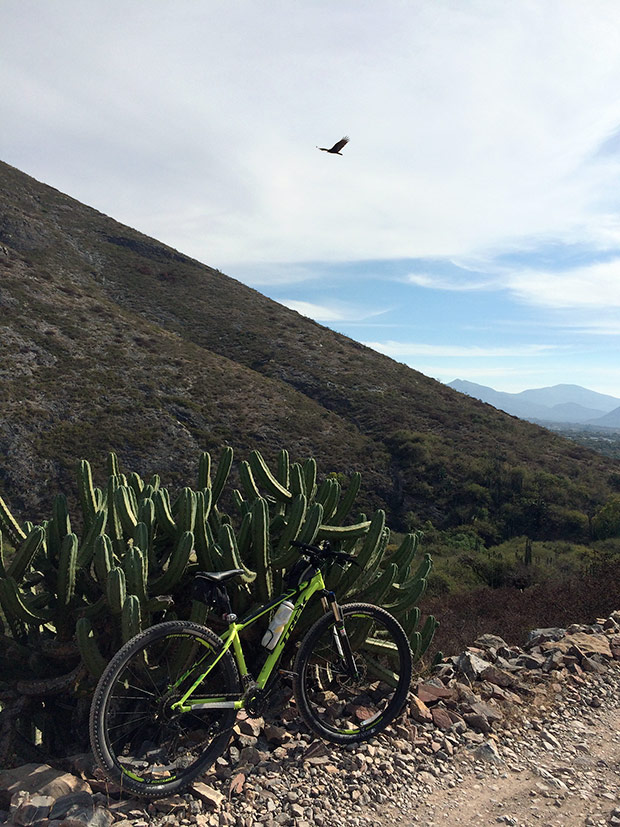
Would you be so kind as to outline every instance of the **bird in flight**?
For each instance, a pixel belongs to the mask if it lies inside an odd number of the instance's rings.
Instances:
[[[337,154],[342,155],[341,149],[349,142],[349,137],[345,136],[337,142],[330,148],[316,147],[323,151],[325,151],[333,154]]]

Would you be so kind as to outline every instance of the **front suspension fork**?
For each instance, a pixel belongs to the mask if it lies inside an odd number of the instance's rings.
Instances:
[[[352,678],[358,677],[358,672],[351,648],[349,639],[345,627],[343,614],[333,591],[324,591],[321,597],[323,606],[326,613],[332,611],[335,621],[333,629],[334,642],[339,655],[346,666],[347,674]]]

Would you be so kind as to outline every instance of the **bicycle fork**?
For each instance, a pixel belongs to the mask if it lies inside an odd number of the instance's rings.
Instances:
[[[331,610],[334,616],[335,624],[332,630],[335,646],[340,657],[345,664],[348,676],[355,679],[359,676],[358,670],[353,655],[344,622],[344,618],[334,592],[332,591],[325,591],[321,597],[323,606],[326,613]]]

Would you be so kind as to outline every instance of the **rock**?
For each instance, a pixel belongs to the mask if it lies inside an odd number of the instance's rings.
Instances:
[[[462,683],[456,682],[454,688],[455,692],[457,693],[457,697],[460,702],[470,705],[479,702],[481,699],[470,687]]]
[[[59,827],[110,827],[114,820],[112,813],[107,809],[103,807],[94,805],[88,806],[84,806],[77,804],[71,807],[64,818],[59,823]]]
[[[532,648],[546,641],[556,641],[565,636],[566,632],[565,628],[554,627],[531,630],[528,634],[525,645],[526,648]]]
[[[493,740],[487,740],[477,747],[474,751],[474,757],[478,760],[499,764],[503,761],[499,753],[497,746]]]
[[[542,655],[531,652],[532,653],[524,653],[518,656],[515,661],[515,665],[530,670],[543,668],[542,667],[546,660],[546,658]]]
[[[308,760],[314,758],[324,757],[328,755],[329,749],[326,742],[317,740],[310,744],[304,753],[304,759]]]
[[[201,782],[193,783],[191,790],[191,793],[210,809],[215,810],[219,808],[225,800],[225,796],[212,787]]]
[[[606,635],[600,634],[589,634],[582,632],[577,632],[553,641],[546,642],[541,645],[541,649],[545,652],[557,650],[567,654],[573,646],[578,648],[579,651],[586,655],[599,654],[609,659],[612,658],[609,639]]]
[[[543,663],[542,671],[546,673],[561,669],[564,664],[564,657],[562,651],[558,649],[554,649],[547,657],[544,664]],[[554,646],[557,644],[550,644]]]
[[[276,726],[272,724],[266,724],[264,728],[264,736],[268,743],[272,744],[281,745],[287,741],[292,737],[290,732],[283,727]]]
[[[602,674],[607,671],[607,666],[599,662],[596,658],[597,656],[592,657],[592,658],[584,656],[581,662],[581,666],[584,672],[588,672]]]
[[[478,679],[480,675],[484,670],[492,665],[490,662],[485,660],[470,652],[464,652],[459,657],[457,661],[457,667],[470,681],[474,681]]]
[[[248,746],[241,750],[240,757],[240,763],[243,765],[248,764],[252,765],[256,765],[260,763],[262,759],[262,756],[260,752],[256,747],[252,746]]]
[[[94,800],[92,795],[82,790],[81,792],[68,794],[57,798],[52,807],[50,813],[49,818],[53,820],[56,819],[64,819],[73,808],[81,808],[86,809],[94,807]]]
[[[434,707],[431,711],[432,720],[435,726],[444,731],[450,730],[453,722],[447,710],[441,707]]]
[[[234,728],[238,728],[239,732],[245,735],[252,736],[256,738],[260,735],[264,724],[263,718],[239,717]]]
[[[463,716],[465,723],[470,727],[478,732],[486,733],[490,732],[491,728],[489,721],[484,714],[470,713],[465,713]]]
[[[502,649],[506,650],[509,648],[507,643],[499,636],[492,634],[485,634],[475,639],[474,645],[480,648],[496,651]]]
[[[28,827],[49,818],[50,811],[55,800],[50,796],[36,794],[32,795],[22,792],[17,792],[13,799],[13,805],[11,808],[11,818],[13,823],[22,827]]]
[[[448,701],[455,701],[455,694],[453,690],[449,689],[442,685],[440,686],[426,682],[417,687],[416,693],[417,697],[424,703],[428,705],[434,704],[441,700]]]
[[[494,704],[482,702],[482,701],[471,705],[471,711],[476,714],[483,715],[489,722],[497,722],[502,720],[504,716],[500,708]]]
[[[419,723],[432,722],[432,716],[430,711],[424,702],[420,700],[417,696],[413,696],[409,705],[409,712],[412,718]]]
[[[187,802],[179,794],[155,800],[153,803],[156,810],[161,813],[168,814],[178,812],[187,808]]]
[[[494,665],[491,665],[482,670],[479,677],[483,680],[489,681],[491,683],[504,688],[514,686],[517,681],[514,676]]]
[[[540,734],[543,741],[547,749],[560,749],[561,745],[557,738],[551,733],[547,730],[543,729]]]
[[[91,787],[85,781],[74,776],[69,773],[54,769],[46,764],[29,764],[0,772],[0,808],[7,809],[10,805],[12,796],[19,791],[23,791],[52,797],[55,800],[64,795],[81,791],[92,792]]]

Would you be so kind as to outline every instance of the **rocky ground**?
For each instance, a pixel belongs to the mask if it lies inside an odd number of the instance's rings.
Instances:
[[[314,739],[302,729],[292,707],[285,708],[278,721],[239,718],[229,750],[189,793],[149,804],[122,798],[94,769],[89,755],[73,756],[62,769],[33,764],[0,773],[0,821],[24,827],[181,827],[311,827],[368,827],[507,824],[519,827],[620,827],[620,611],[591,625],[532,631],[524,648],[508,645],[496,636],[486,634],[460,655],[448,659],[429,677],[419,680],[401,719],[385,734],[353,749],[341,749]]]

